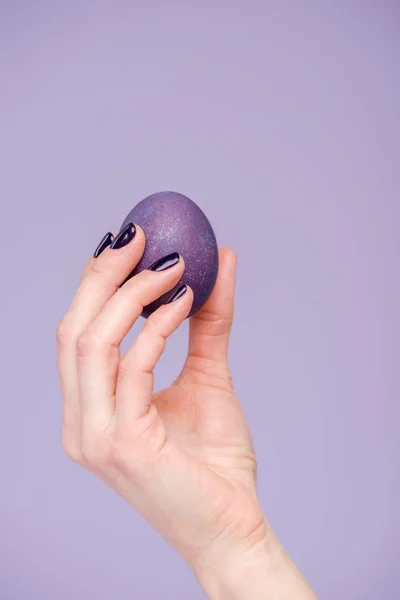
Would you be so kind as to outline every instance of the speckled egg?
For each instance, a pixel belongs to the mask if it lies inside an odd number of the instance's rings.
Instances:
[[[145,308],[142,315],[146,318],[159,307],[168,301],[174,292],[184,283],[190,286],[194,293],[194,300],[189,317],[202,307],[212,292],[216,280],[218,269],[218,248],[216,238],[210,223],[202,210],[189,198],[176,192],[166,191],[150,195],[137,204],[129,213],[121,225],[121,229],[130,222],[140,225],[144,231],[146,238],[146,244],[145,251],[141,260],[131,275],[132,276],[149,267],[158,260],[171,253],[178,252],[183,258],[185,262],[185,271],[180,281],[175,288]]]

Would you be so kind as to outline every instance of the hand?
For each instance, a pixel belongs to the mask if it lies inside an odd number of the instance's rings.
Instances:
[[[146,241],[139,226],[130,230],[134,237],[119,248],[108,247],[97,257],[87,262],[71,306],[58,325],[57,332],[59,373],[63,395],[63,445],[70,458],[99,476],[136,509],[169,541],[191,566],[208,594],[213,598],[276,598],[272,595],[248,596],[249,582],[243,581],[256,567],[260,583],[271,569],[268,586],[276,577],[276,564],[294,569],[268,526],[257,499],[256,488],[256,463],[248,427],[233,389],[227,358],[229,336],[232,323],[236,260],[233,250],[221,249],[219,273],[213,293],[201,311],[191,318],[188,355],[181,373],[171,387],[154,395],[153,371],[165,348],[166,340],[186,318],[191,309],[193,294],[190,288],[177,300],[161,307],[147,319],[131,348],[121,357],[120,344],[145,306],[173,288],[181,278],[184,268],[182,257],[175,265],[159,272],[145,271],[128,280],[119,288],[139,261]],[[233,591],[231,570],[234,566],[236,582]],[[296,573],[297,586],[307,586]]]

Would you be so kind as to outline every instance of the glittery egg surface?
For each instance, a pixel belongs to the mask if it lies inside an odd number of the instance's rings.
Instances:
[[[176,290],[184,283],[190,286],[195,294],[190,317],[202,307],[210,295],[214,287],[218,270],[218,248],[216,238],[210,223],[202,210],[189,198],[176,192],[166,191],[150,195],[137,204],[129,213],[121,225],[121,229],[129,222],[140,225],[144,231],[146,238],[145,250],[141,260],[131,275],[135,275],[170,253],[177,252],[182,256],[185,262],[185,270],[180,281],[173,289],[145,308],[142,315],[146,318],[169,299]]]

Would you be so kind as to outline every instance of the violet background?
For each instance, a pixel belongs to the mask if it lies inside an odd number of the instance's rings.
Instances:
[[[399,353],[400,4],[394,1],[202,1],[52,1],[38,2],[0,2],[0,190],[2,225],[1,296],[2,412],[0,446],[0,598],[6,600],[200,599],[205,596],[181,558],[126,504],[96,478],[66,460],[60,444],[61,396],[56,372],[55,326],[71,300],[82,266],[106,230],[116,230],[133,204],[152,192],[171,188],[197,200],[214,226],[219,243],[236,248],[239,258],[236,316],[230,357],[237,390],[253,433],[259,464],[259,491],[264,510],[291,555],[322,599],[398,599],[400,594]],[[186,347],[187,324],[172,338],[157,371],[157,387],[165,385],[178,373]]]

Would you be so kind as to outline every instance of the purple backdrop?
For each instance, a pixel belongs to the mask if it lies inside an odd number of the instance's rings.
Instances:
[[[188,195],[200,204],[213,224],[220,244],[234,246],[239,256],[236,318],[231,347],[231,363],[238,393],[251,426],[259,462],[259,488],[264,510],[287,548],[322,599],[370,600],[399,598],[399,553],[399,306],[400,8],[395,1],[366,2],[257,1],[55,2],[40,2],[0,2],[0,192],[2,212],[2,286],[0,322],[2,345],[2,420],[0,442],[0,597],[5,600],[102,600],[199,599],[205,597],[184,562],[135,512],[100,481],[66,460],[60,444],[61,398],[56,371],[55,325],[70,302],[82,266],[106,230],[116,230],[133,204],[152,192],[170,188]],[[178,372],[186,347],[187,323],[173,337],[158,369],[158,388]]]

